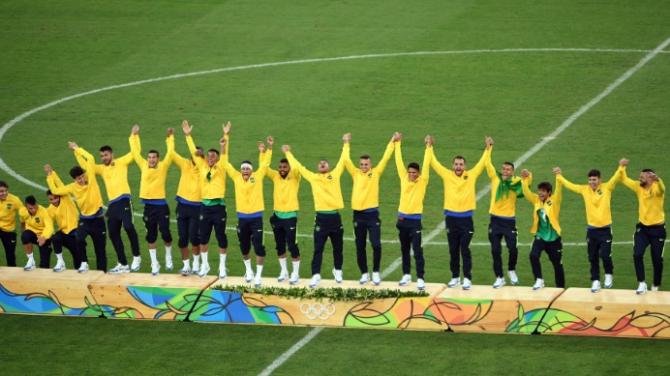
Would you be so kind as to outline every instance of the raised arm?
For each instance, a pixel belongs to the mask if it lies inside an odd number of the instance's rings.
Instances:
[[[432,142],[428,145],[427,143],[426,148],[429,153],[431,162],[430,164],[432,168],[436,171],[436,173],[442,177],[447,177],[450,172],[450,170],[443,166],[436,157],[434,153],[434,150]]]
[[[617,170],[605,184],[606,189],[611,190],[609,191],[614,191],[615,188],[617,184],[622,178],[622,176],[618,169]]]
[[[395,152],[395,159],[397,171],[399,178],[402,179],[406,176],[407,176],[407,171],[403,160],[401,148],[401,141],[399,140],[394,144]]]
[[[282,148],[292,170],[297,170],[300,174],[304,178],[311,182],[315,178],[316,174],[310,171],[306,168],[296,159],[292,153],[289,145],[284,145]]]
[[[71,185],[63,185],[61,180],[51,166],[47,164],[44,168],[46,175],[46,179],[49,189],[53,194],[61,196],[66,195],[72,193]]]
[[[492,160],[492,149],[491,147],[491,151],[485,161],[485,167],[488,177],[492,180],[496,179],[497,178],[497,174],[494,166]]]
[[[559,182],[559,181],[569,190],[574,192],[578,194],[582,193],[585,186],[581,185],[578,185],[571,182],[562,175],[562,173],[561,169],[557,167],[556,181]]]
[[[344,166],[351,176],[354,176],[356,169],[356,168],[351,160],[350,154],[350,150],[348,151],[347,152],[345,156],[344,151],[344,144],[348,145],[350,147],[351,134],[350,133],[346,133],[343,137],[343,151],[342,155],[340,159],[344,164]]]
[[[174,159],[175,154],[175,150],[174,129],[169,127],[167,131],[166,144],[166,153],[162,161],[167,169],[172,163]]]
[[[639,188],[639,183],[632,179],[627,176],[626,169],[629,161],[625,158],[620,160],[619,167],[617,171],[620,175],[620,178],[623,184],[631,190],[637,192]]]
[[[493,139],[489,137],[485,137],[485,148],[483,153],[480,159],[477,163],[469,172],[472,176],[476,178],[481,174],[486,166],[487,160],[490,160],[490,157],[493,145]]]
[[[345,159],[349,159],[350,149],[350,145],[348,141],[348,140],[344,142],[342,149],[341,155],[338,162],[332,172],[334,175],[339,176],[343,173],[345,166]],[[344,141],[344,136],[343,139]]]
[[[394,151],[394,146],[395,134],[391,139],[387,145],[383,155],[381,159],[375,168],[378,172],[381,175],[384,171]]]
[[[138,125],[134,125],[132,129],[131,134],[129,138],[130,151],[136,164],[141,168],[146,164],[146,160],[141,156],[141,141],[139,137],[139,131],[140,129]]]
[[[521,184],[522,182],[522,189],[524,196],[530,203],[534,205],[539,199],[537,194],[531,191],[529,186],[532,179],[532,175],[529,171],[524,169],[521,173],[522,179]]]

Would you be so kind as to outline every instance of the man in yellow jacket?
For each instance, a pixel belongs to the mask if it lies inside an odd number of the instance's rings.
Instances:
[[[147,232],[146,236],[151,260],[151,271],[154,276],[159,274],[160,266],[157,255],[157,239],[159,230],[165,247],[165,264],[168,271],[173,270],[172,251],[172,236],[169,228],[170,220],[170,213],[166,198],[166,192],[165,188],[168,170],[172,162],[174,147],[174,129],[168,128],[166,141],[167,151],[161,162],[158,150],[150,150],[147,154],[147,160],[140,155],[141,145],[139,134],[140,128],[136,124],[132,129],[132,134],[130,140],[130,149],[134,159],[141,172],[140,193],[139,197],[144,206],[143,217]]]
[[[369,276],[366,249],[367,238],[369,237],[373,252],[372,283],[378,286],[381,282],[380,270],[382,253],[381,238],[381,222],[379,214],[379,181],[394,150],[395,134],[387,145],[384,153],[377,166],[373,167],[371,157],[366,154],[360,156],[357,169],[347,153],[345,161],[345,167],[353,179],[352,200],[355,242],[357,253],[357,263],[361,273],[360,284],[366,284],[369,280]]]
[[[118,158],[114,156],[113,150],[109,145],[104,145],[98,150],[102,164],[93,164],[94,169],[91,173],[102,177],[105,187],[108,199],[106,215],[109,238],[117,255],[117,265],[107,272],[114,274],[140,271],[141,260],[138,235],[134,225],[131,198],[131,192],[128,181],[128,167],[133,161],[132,153],[128,153]],[[78,145],[74,150],[75,157],[81,167],[86,168],[94,159],[93,155]],[[129,267],[125,251],[125,247],[121,235],[122,226],[128,237],[133,257],[132,263]]]
[[[203,278],[210,270],[208,259],[208,252],[210,237],[213,229],[218,242],[219,252],[219,278],[226,278],[226,262],[228,242],[226,233],[227,213],[225,200],[226,182],[226,176],[225,165],[221,157],[225,149],[225,144],[228,140],[232,125],[228,121],[223,127],[223,135],[219,142],[219,149],[209,149],[204,159],[197,158],[197,149],[191,134],[193,127],[186,123],[182,125],[188,147],[193,159],[197,166],[200,177],[202,205],[200,215],[200,227],[198,233],[198,237],[200,241],[199,253],[201,262],[198,275]]]
[[[248,284],[253,280],[256,287],[260,287],[262,280],[262,272],[266,253],[263,240],[263,218],[264,206],[263,181],[271,156],[259,158],[262,162],[258,169],[254,172],[252,163],[246,160],[241,163],[239,172],[229,162],[228,151],[224,149],[222,159],[225,165],[226,172],[234,184],[236,209],[238,220],[237,230],[238,238],[245,268],[245,280]],[[252,244],[256,255],[256,271],[255,276],[252,268],[249,254]],[[260,142],[258,146],[261,153],[271,153],[271,151],[265,151],[264,143]]]
[[[17,236],[15,230],[16,230],[17,216],[20,209],[23,208],[23,204],[18,197],[10,193],[8,184],[4,181],[0,181],[0,241],[2,241],[6,256],[7,265],[11,267],[16,267],[16,262],[15,253]]]
[[[400,180],[400,200],[398,210],[396,226],[400,242],[403,277],[399,282],[399,286],[408,286],[411,282],[411,250],[413,250],[415,262],[417,281],[417,290],[425,290],[424,271],[424,260],[422,244],[422,226],[423,204],[429,179],[430,167],[430,152],[427,147],[424,153],[424,157],[422,167],[415,162],[411,162],[405,167],[402,156],[401,145],[402,135],[397,132],[394,136],[394,149],[397,172]],[[432,136],[426,136],[425,145],[432,144]]]
[[[473,213],[476,208],[476,183],[477,179],[484,169],[493,141],[490,137],[486,137],[484,154],[471,170],[466,170],[466,159],[460,155],[453,158],[451,170],[443,166],[435,156],[432,143],[426,146],[431,154],[431,166],[442,179],[444,187],[444,212],[450,256],[450,269],[453,277],[448,283],[448,287],[452,288],[461,284],[460,275],[461,257],[463,262],[463,272],[464,278],[462,284],[463,290],[470,290],[472,283],[472,265],[471,252],[469,247],[474,233]]]
[[[51,239],[54,232],[53,222],[48,214],[47,209],[37,203],[36,198],[31,195],[26,197],[25,202],[25,207],[20,209],[19,214],[24,231],[22,233],[22,243],[28,259],[24,269],[26,272],[35,269],[35,263],[33,253],[33,245],[38,245],[40,256],[39,268],[49,268],[51,252],[52,252]]]
[[[62,254],[62,249],[64,245],[72,254],[74,267],[79,269],[81,261],[81,251],[78,247],[76,239],[76,234],[78,223],[79,213],[76,206],[69,195],[60,196],[54,194],[48,189],[47,196],[50,204],[47,208],[47,212],[57,227],[57,230],[52,237],[52,245],[57,258],[57,263],[54,268],[54,272],[60,272],[66,270],[66,266]],[[57,186],[63,186],[64,184],[55,172],[51,172],[54,176],[54,181]]]
[[[583,196],[587,219],[587,248],[592,284],[591,289],[593,293],[600,291],[601,287],[600,278],[600,260],[602,260],[605,273],[604,288],[611,288],[613,284],[613,263],[611,254],[612,244],[612,233],[611,196],[621,175],[619,170],[606,182],[602,182],[600,171],[594,168],[587,173],[588,185],[578,185],[571,182],[563,176],[559,168],[557,178],[565,188]]]
[[[279,282],[286,280],[289,276],[286,257],[287,248],[291,255],[293,268],[289,280],[290,285],[299,283],[300,253],[297,238],[297,225],[299,206],[298,194],[300,185],[301,177],[297,168],[291,168],[287,158],[282,158],[279,163],[276,171],[268,167],[266,176],[273,182],[273,214],[270,219],[276,246],[280,268]],[[267,137],[268,149],[271,153],[274,142],[273,137]],[[270,159],[272,154],[267,152],[260,155]],[[271,159],[265,162],[270,165]]]
[[[79,222],[76,234],[78,247],[82,261],[77,272],[84,273],[89,270],[86,248],[86,237],[91,236],[96,256],[96,269],[100,271],[107,271],[106,242],[106,228],[105,224],[102,198],[99,186],[95,177],[93,161],[88,161],[85,169],[77,165],[68,172],[75,182],[65,185],[59,186],[56,181],[56,175],[49,164],[44,167],[47,176],[46,180],[50,191],[58,196],[72,195],[79,209]],[[73,142],[68,142],[69,148],[73,150],[78,146]]]
[[[196,146],[194,155],[189,158],[184,158],[175,151],[173,154],[173,161],[180,170],[180,177],[176,195],[177,207],[176,211],[177,215],[178,243],[181,252],[183,265],[181,272],[182,276],[187,276],[191,274],[198,274],[200,262],[200,242],[198,234],[200,222],[199,218],[202,204],[202,189],[198,162],[204,162],[204,153],[201,147]],[[193,268],[191,268],[188,245],[190,240],[193,257]],[[182,128],[190,129],[191,128],[187,120],[182,121]]]
[[[518,253],[517,243],[518,233],[516,227],[516,206],[517,198],[523,197],[521,178],[514,175],[515,167],[513,163],[508,161],[503,163],[499,172],[494,169],[490,153],[486,163],[486,170],[491,182],[491,199],[489,208],[490,220],[488,234],[493,262],[493,269],[496,279],[492,288],[500,288],[506,284],[503,273],[502,260],[502,239],[504,238],[509,252],[508,267],[508,275],[512,285],[517,285],[519,281],[516,272]]]
[[[524,169],[521,173],[523,193],[525,198],[533,205],[533,224],[530,231],[534,237],[530,254],[530,260],[535,282],[532,288],[536,290],[543,288],[545,285],[542,273],[540,258],[542,251],[546,251],[554,269],[556,287],[565,288],[565,277],[562,262],[562,253],[561,230],[559,219],[562,200],[562,183],[557,180],[555,191],[550,182],[540,182],[537,187],[537,194],[530,191],[529,184],[532,178],[530,172]],[[559,173],[560,169],[554,169],[555,174]]]
[[[636,294],[644,294],[647,290],[644,265],[644,255],[647,247],[650,247],[653,266],[653,278],[652,291],[658,291],[661,285],[663,269],[663,253],[666,236],[664,204],[665,186],[654,170],[646,168],[641,171],[637,182],[626,175],[627,159],[621,159],[620,164],[623,184],[635,193],[638,199],[639,207],[639,219],[634,237],[634,250],[633,254],[636,276],[639,283]]]
[[[344,142],[340,158],[335,167],[331,170],[328,160],[323,159],[319,161],[316,173],[308,170],[293,156],[289,145],[283,145],[282,149],[292,168],[298,169],[302,177],[306,179],[311,185],[316,214],[314,232],[314,254],[311,265],[312,277],[309,286],[313,289],[320,283],[321,277],[322,256],[326,241],[330,238],[333,249],[334,261],[333,275],[337,283],[342,283],[343,247],[343,228],[339,211],[344,207],[340,183],[340,179],[344,169],[344,161],[349,151],[350,134],[346,134],[342,137]]]

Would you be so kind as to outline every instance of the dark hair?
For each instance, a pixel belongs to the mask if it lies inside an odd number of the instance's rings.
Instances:
[[[286,158],[283,158],[278,162],[281,163],[289,164],[289,162]]]
[[[213,152],[217,154],[218,155],[220,154],[218,150],[211,148],[213,149],[210,149],[206,152],[208,153]]]
[[[459,155],[458,155],[454,157],[452,161],[454,161],[458,159],[460,159],[464,161],[465,164],[466,160],[463,156]]]
[[[151,154],[155,154],[159,157],[160,157],[160,153],[156,150],[155,149],[151,149],[150,151],[149,149],[148,155]]]
[[[79,166],[75,166],[71,168],[69,172],[70,175],[73,179],[84,174],[85,172],[85,170]]]
[[[360,156],[359,159],[364,159],[369,160],[370,158],[371,157],[367,154],[364,154]]]
[[[196,150],[199,150],[203,151],[203,148],[200,146],[196,146],[196,148],[195,146]]]
[[[30,195],[25,198],[25,203],[29,205],[35,205],[37,204],[37,200],[36,199],[33,195]]]
[[[645,168],[644,170],[643,168],[641,172],[652,173],[656,174],[655,173],[655,171],[654,170],[649,168]]]
[[[48,189],[46,190],[46,194],[47,196],[51,195],[55,195],[50,191],[52,190]]]
[[[243,164],[248,164],[252,166],[253,169],[253,164],[251,161],[247,160],[244,160],[240,163]]]
[[[540,190],[542,190],[551,193],[553,190],[552,184],[548,182],[542,182],[538,184],[537,189]]]
[[[408,169],[412,168],[413,169],[417,169],[415,170],[420,171],[420,166],[419,164],[415,162],[412,162],[408,164]]]
[[[596,169],[593,169],[589,171],[587,176],[590,177],[596,177],[600,178],[601,177],[601,173],[600,171]]]
[[[113,151],[111,147],[112,146],[107,145],[103,145],[99,150],[101,152],[108,152],[112,153]]]
[[[5,181],[0,181],[0,187],[9,188],[8,185]]]
[[[508,165],[512,167],[514,170],[515,168],[515,167],[514,163],[507,161],[503,162],[503,165]]]

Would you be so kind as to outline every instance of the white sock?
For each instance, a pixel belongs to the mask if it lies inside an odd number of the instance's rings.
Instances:
[[[30,262],[34,262],[34,253],[29,253],[31,254],[27,254],[28,259]]]
[[[227,254],[219,254],[220,256],[219,265],[219,269],[225,271],[226,264],[226,260]]]
[[[287,262],[286,258],[279,258],[279,263],[281,268],[281,272],[283,273],[287,272]]]
[[[171,245],[167,246],[166,244],[165,249],[166,252],[165,256],[166,262],[168,261],[172,261],[172,247]]]
[[[56,254],[57,262],[62,263],[64,263],[64,259],[63,258],[62,253],[58,254]]]
[[[251,260],[249,259],[245,259],[247,260],[243,260],[246,270],[248,273],[252,273],[253,275],[253,271],[251,265]]]
[[[154,264],[158,263],[157,254],[157,250],[155,249],[149,249],[150,256],[152,264]]]
[[[208,265],[208,252],[202,252],[201,250],[200,255],[200,256],[202,263],[202,265]]]
[[[300,260],[296,261],[292,261],[293,269],[293,273],[294,273],[298,274],[299,272],[300,264]]]
[[[190,259],[185,259],[187,260],[183,260],[183,264],[185,269],[190,269]]]
[[[141,256],[133,256],[133,261],[139,261],[137,262],[141,261]]]
[[[262,275],[263,265],[257,265],[256,268],[256,278],[261,278]]]
[[[193,269],[199,269],[200,263],[200,254],[193,256]]]

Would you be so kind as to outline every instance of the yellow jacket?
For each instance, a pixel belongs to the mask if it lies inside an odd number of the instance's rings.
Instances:
[[[301,178],[299,169],[292,166],[288,174],[285,178],[282,178],[279,172],[268,167],[267,170],[266,175],[273,183],[273,210],[279,212],[293,212],[299,210],[299,201],[298,196]],[[265,159],[268,166],[270,166],[272,154],[271,150],[268,150],[260,156],[258,160]]]
[[[408,173],[402,157],[401,146],[401,142],[395,142],[395,159],[397,171],[401,186],[400,201],[398,211],[400,214],[411,215],[423,214],[423,204],[427,187],[429,182],[431,153],[427,148],[424,154],[423,164],[421,166],[421,175],[414,181],[410,181],[408,177]]]
[[[225,164],[222,157],[215,165],[211,166],[207,163],[206,159],[197,157],[196,152],[196,146],[191,135],[185,137],[190,152],[197,166],[200,175],[201,189],[201,198],[211,200],[224,198],[226,189],[226,177]],[[227,148],[231,145],[228,141]],[[229,136],[224,137],[228,140]]]
[[[594,190],[588,185],[578,185],[571,182],[561,175],[557,175],[557,180],[566,188],[578,194],[582,195],[584,201],[588,226],[593,227],[604,227],[612,225],[611,204],[611,199],[612,193],[615,188],[617,183],[620,178],[620,174],[618,170],[607,182],[601,184]]]
[[[46,179],[49,188],[53,194],[61,196],[73,195],[81,216],[90,217],[97,215],[101,211],[103,204],[102,198],[95,174],[92,172],[95,170],[93,160],[86,162],[84,169],[87,175],[88,183],[83,186],[75,182],[65,185],[57,185],[62,183],[55,171],[48,175]]]
[[[140,194],[140,198],[146,200],[158,200],[166,198],[165,184],[166,184],[168,170],[172,162],[174,151],[174,136],[171,135],[166,138],[167,151],[162,161],[161,159],[155,168],[150,168],[147,162],[140,153],[141,148],[139,135],[133,135],[130,139],[130,147],[133,157],[141,172]]]
[[[237,213],[244,214],[251,214],[264,211],[263,181],[267,168],[267,164],[269,160],[263,159],[263,161],[257,170],[252,172],[248,180],[245,181],[241,173],[232,166],[228,161],[228,153],[221,157],[225,164],[226,172],[234,183],[236,208]]]
[[[109,201],[113,201],[124,195],[130,195],[131,192],[128,181],[128,165],[133,162],[133,157],[132,153],[128,153],[119,158],[115,158],[109,165],[99,164],[95,164],[94,156],[79,146],[74,152],[76,159],[81,167],[85,169],[93,162],[93,170],[94,174],[99,175],[103,178],[105,185],[107,196]]]
[[[23,224],[24,222],[26,230],[32,231],[34,233],[39,237],[43,237],[49,239],[54,235],[54,229],[53,222],[47,211],[47,209],[40,205],[37,205],[38,209],[35,215],[30,215],[26,207],[20,208],[19,215]]]
[[[379,182],[385,168],[394,150],[394,143],[390,142],[387,146],[383,155],[378,164],[367,172],[363,173],[359,168],[355,167],[350,158],[350,154],[348,152],[345,157],[345,167],[352,177],[353,182],[352,199],[352,209],[358,211],[375,208],[379,208]]]
[[[4,201],[0,201],[0,230],[7,232],[14,232],[16,228],[16,221],[17,215],[20,209],[24,207],[24,206],[20,199],[16,196],[10,193]]]
[[[665,187],[663,182],[660,178],[657,182],[652,183],[649,187],[645,188],[641,187],[639,183],[627,176],[625,167],[620,167],[619,171],[621,175],[623,184],[633,191],[637,196],[639,204],[639,222],[647,226],[657,225],[665,223],[664,202]]]
[[[529,184],[530,178],[522,179],[522,185],[524,196],[533,206],[533,224],[530,230],[531,234],[536,234],[539,226],[539,218],[537,212],[543,208],[548,217],[551,225],[558,234],[561,235],[561,228],[559,219],[560,213],[560,208],[562,201],[562,184],[560,180],[556,179],[556,183],[551,196],[546,201],[542,202],[536,193],[530,191]]]
[[[58,228],[58,230],[65,234],[69,234],[78,227],[79,213],[75,204],[69,195],[62,195],[60,198],[60,202],[59,206],[50,205],[46,208],[49,215]],[[63,186],[64,184],[55,172],[52,172],[54,183],[58,186]]]
[[[177,196],[185,200],[196,203],[201,202],[202,198],[202,184],[198,165],[195,160],[196,158],[202,160],[203,158],[196,156],[189,158],[185,158],[174,152],[173,155],[173,161],[179,168],[181,172],[179,183],[178,182]]]

